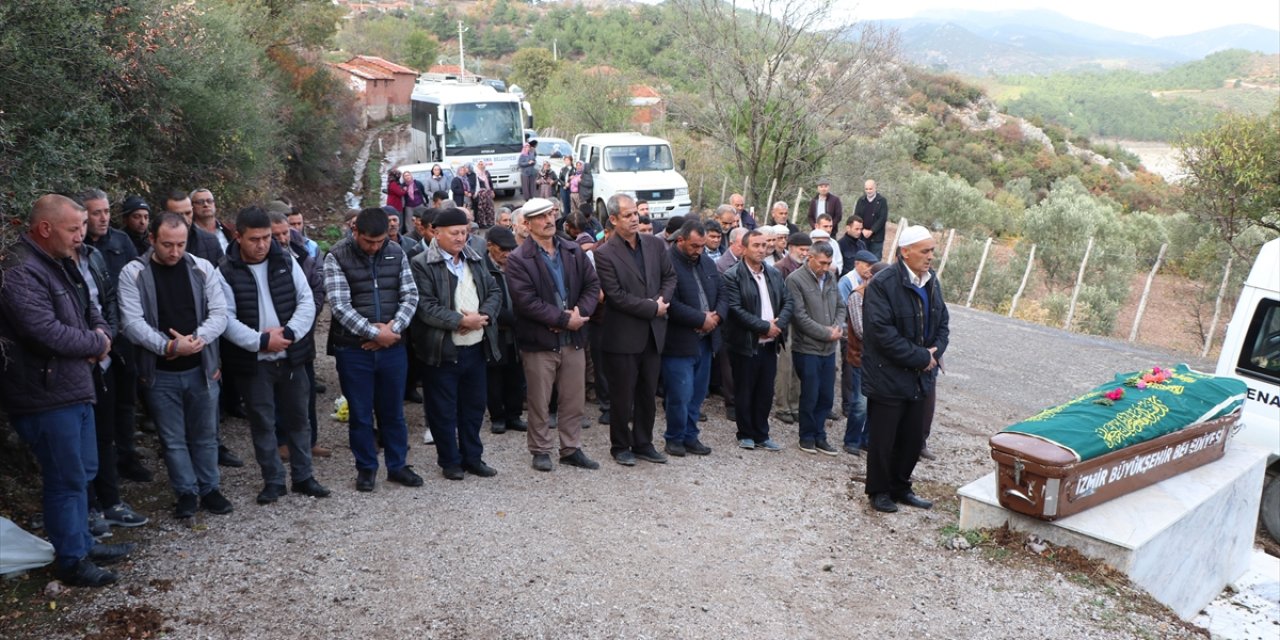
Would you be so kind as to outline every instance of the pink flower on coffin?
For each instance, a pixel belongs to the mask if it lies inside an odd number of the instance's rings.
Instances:
[[[1148,384],[1144,381],[1138,381],[1135,386],[1139,389],[1146,389]]]
[[[1124,392],[1123,388],[1116,388],[1106,393],[1105,397],[1113,402],[1122,399],[1124,396]]]

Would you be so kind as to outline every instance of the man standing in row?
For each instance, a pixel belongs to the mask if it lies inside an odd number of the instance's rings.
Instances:
[[[742,261],[724,274],[724,285],[728,308],[726,344],[731,357],[735,385],[737,436],[739,447],[746,449],[762,448],[768,451],[780,451],[782,447],[770,438],[768,421],[777,369],[777,356],[793,314],[793,303],[783,280],[777,270],[763,262],[767,249],[765,238],[757,231],[752,231],[742,237],[744,248]]]
[[[792,323],[794,327],[791,346],[793,365],[801,384],[799,404],[799,448],[808,453],[819,452],[834,456],[838,451],[828,443],[825,431],[826,417],[830,414],[834,397],[836,348],[843,336],[844,302],[839,298],[836,277],[830,270],[833,250],[831,244],[816,244],[811,247],[806,266],[793,272],[785,281],[794,304]]]
[[[667,457],[656,449],[651,441],[656,409],[656,395],[661,353],[665,343],[668,307],[676,286],[676,275],[664,242],[653,236],[638,232],[639,220],[634,198],[624,194],[612,195],[606,205],[614,233],[610,239],[595,249],[595,261],[608,310],[603,327],[608,338],[603,345],[605,369],[611,396],[611,454],[620,465],[634,466],[637,458],[656,463],[666,463]]]
[[[127,196],[122,203],[120,210],[120,226],[122,231],[126,233],[133,244],[137,255],[144,254],[149,247],[149,234],[150,208],[146,201],[140,196]]]
[[[252,207],[240,210],[235,223],[239,240],[233,240],[221,267],[228,310],[228,325],[223,337],[223,371],[238,378],[241,383],[252,434],[256,460],[261,468],[265,488],[257,496],[258,504],[271,504],[286,494],[285,471],[278,449],[277,422],[286,435],[293,492],[321,498],[331,493],[313,478],[310,429],[307,413],[310,382],[305,373],[316,309],[312,292],[300,265],[286,250],[273,241],[270,216],[263,209]]]
[[[777,378],[775,388],[776,418],[787,424],[794,424],[799,418],[800,382],[792,362],[792,351],[790,342],[784,340],[779,356]],[[796,232],[787,238],[787,256],[773,265],[778,271],[785,282],[794,272],[804,267],[808,260],[812,241],[808,233]]]
[[[236,236],[235,231],[218,219],[216,205],[213,194],[207,189],[202,188],[192,191],[189,195],[193,210],[193,224],[197,227],[214,236],[223,252],[225,253],[230,242],[234,240]]]
[[[424,377],[431,382],[426,387],[425,406],[436,447],[438,463],[444,476],[451,480],[462,480],[465,472],[482,477],[492,477],[498,473],[484,462],[480,431],[487,405],[487,363],[499,359],[496,320],[502,304],[501,293],[480,256],[467,245],[469,222],[463,210],[452,208],[438,212],[434,221],[435,237],[429,247],[411,261],[412,272],[419,292],[419,301],[412,324],[413,350],[425,367]]]
[[[47,195],[37,200],[31,213],[28,232],[0,254],[0,341],[7,351],[0,365],[5,383],[0,385],[0,400],[20,438],[30,446],[40,464],[42,474],[44,525],[55,554],[54,576],[70,586],[103,586],[117,581],[117,574],[100,568],[94,563],[120,559],[130,549],[122,545],[96,546],[89,531],[87,485],[97,472],[93,409],[95,385],[93,368],[109,354],[112,344],[108,324],[90,302],[86,284],[69,260],[83,236],[86,217],[84,208],[64,196]]]
[[[522,210],[531,235],[508,258],[507,274],[515,315],[515,333],[528,387],[529,421],[527,443],[535,471],[552,471],[551,453],[558,453],[561,464],[595,470],[600,466],[582,451],[581,436],[585,404],[587,320],[596,310],[600,288],[596,272],[579,245],[557,235],[551,202],[537,197],[525,204]],[[559,390],[557,401],[559,448],[552,440],[549,413],[552,392],[557,386]]]
[[[325,291],[333,315],[328,338],[328,352],[335,356],[341,388],[349,408],[349,439],[357,469],[356,490],[366,493],[375,490],[378,461],[373,421],[376,415],[384,449],[387,479],[413,488],[424,483],[407,463],[408,445],[403,400],[407,371],[407,352],[401,338],[417,307],[418,293],[407,257],[399,245],[387,240],[389,222],[385,212],[376,207],[362,210],[356,217],[354,234],[336,243],[324,259]]]
[[[324,307],[325,300],[324,279],[320,264],[309,254],[303,237],[289,221],[290,217],[283,214],[270,212],[272,236],[285,252],[290,254],[301,267],[311,290],[317,317]],[[317,382],[315,371],[315,359],[317,351],[314,338],[316,324],[314,320],[310,328],[311,338],[307,343],[304,368],[309,384],[307,411],[310,433],[311,452],[313,457],[329,457],[332,453],[331,449],[318,444],[318,423],[316,405],[318,395],[322,391]],[[288,433],[278,423],[276,432],[278,444],[288,451]]]
[[[485,266],[493,277],[501,295],[502,305],[496,317],[499,358],[489,364],[487,375],[488,390],[487,395],[489,413],[492,433],[499,434],[508,431],[526,432],[527,424],[521,417],[526,394],[525,377],[515,338],[515,318],[513,302],[506,273],[507,266],[511,252],[518,246],[513,233],[509,229],[496,224],[486,235],[486,254],[484,258]]]
[[[234,508],[220,491],[217,434],[218,382],[221,378],[218,339],[226,328],[227,312],[222,280],[214,264],[185,252],[190,233],[187,221],[179,214],[164,212],[151,222],[151,250],[122,269],[119,285],[122,330],[138,350],[137,373],[162,443],[170,483],[177,496],[175,515],[180,519],[193,518],[198,506],[214,514],[229,514]]]
[[[699,440],[698,421],[709,384],[713,355],[721,345],[720,325],[728,312],[727,303],[722,293],[722,280],[711,258],[704,254],[705,229],[701,221],[695,218],[685,222],[675,234],[675,241],[669,252],[677,277],[677,284],[669,311],[670,319],[662,361],[667,429],[665,435],[665,452],[673,456],[708,455],[712,450]]]
[[[859,198],[855,206],[854,215],[862,219],[863,225],[862,234],[868,249],[879,259],[883,257],[883,249],[885,234],[885,228],[889,214],[889,206],[885,197],[877,192],[876,182],[872,180],[866,180],[864,189],[865,196]]]
[[[928,510],[933,505],[912,492],[911,476],[922,450],[940,363],[949,342],[949,315],[936,274],[930,269],[937,243],[926,228],[917,225],[907,227],[899,236],[899,260],[870,280],[864,292],[863,388],[867,399],[868,458],[866,492],[874,509],[883,512],[897,512],[896,502]]]
[[[537,161],[537,139],[531,139],[526,142],[517,162],[520,172],[522,200],[527,201],[535,197],[535,184],[538,172]]]
[[[816,228],[816,222],[819,216],[825,214],[829,216],[833,222],[833,226],[838,226],[843,217],[843,210],[840,198],[834,194],[830,193],[830,179],[822,178],[817,181],[817,195],[809,202],[808,219],[812,228]]]

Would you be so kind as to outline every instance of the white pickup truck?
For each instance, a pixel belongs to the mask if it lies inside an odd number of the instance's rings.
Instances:
[[[649,203],[650,216],[655,222],[676,216],[688,215],[692,204],[687,181],[676,169],[670,143],[664,139],[633,132],[580,134],[574,137],[575,159],[581,160],[589,167],[592,174],[596,213],[605,216],[605,204],[610,196],[621,192]]]
[[[1242,419],[1243,428],[1235,437],[1271,452],[1261,503],[1261,514],[1264,525],[1274,539],[1280,540],[1280,239],[1273,239],[1264,245],[1246,281],[1227,329],[1216,369],[1216,375],[1234,377],[1245,382],[1248,387]]]

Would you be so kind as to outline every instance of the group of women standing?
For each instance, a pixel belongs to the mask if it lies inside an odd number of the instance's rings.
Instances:
[[[410,172],[403,172],[393,169],[388,173],[387,204],[402,213],[419,206],[429,206],[433,194],[439,192],[450,193],[456,205],[470,207],[478,226],[486,229],[496,223],[495,190],[485,162],[477,161],[473,168],[469,164],[450,181],[439,164],[433,165],[429,175],[423,180],[416,180]],[[566,158],[565,165],[558,174],[549,161],[544,161],[536,179],[537,197],[549,199],[560,199],[566,211],[577,212],[583,203],[590,203],[592,198],[592,179],[582,162],[573,163],[572,158]]]

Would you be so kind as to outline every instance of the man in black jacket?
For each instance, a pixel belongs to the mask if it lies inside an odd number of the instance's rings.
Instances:
[[[865,196],[858,199],[855,205],[854,215],[862,219],[863,223],[862,234],[868,249],[879,258],[883,258],[883,247],[885,235],[885,227],[889,214],[889,206],[885,197],[877,192],[876,182],[872,180],[866,180],[864,187]]]
[[[240,210],[235,221],[238,239],[231,242],[221,269],[228,313],[227,327],[222,337],[223,373],[240,379],[248,412],[256,460],[261,468],[264,486],[257,498],[258,504],[271,504],[286,494],[285,470],[277,449],[276,420],[286,432],[293,492],[322,499],[331,493],[314,479],[307,407],[310,384],[304,369],[310,357],[316,308],[313,293],[300,264],[273,239],[269,214],[256,206]]]
[[[512,297],[510,293],[505,271],[510,253],[518,246],[513,233],[507,228],[496,226],[487,231],[485,265],[502,294],[502,307],[497,316],[498,338],[500,357],[497,361],[489,363],[488,378],[488,406],[492,433],[500,434],[509,430],[523,432],[528,428],[521,416],[526,392],[525,378],[515,339],[515,319]]]
[[[136,255],[142,255],[150,246],[149,230],[150,214],[150,208],[147,202],[140,196],[128,196],[122,201],[120,209],[120,228],[128,236],[135,248]]]
[[[686,221],[674,234],[674,244],[669,250],[678,281],[669,311],[670,317],[665,346],[662,355],[662,372],[665,389],[665,407],[666,415],[665,452],[675,456],[710,454],[711,449],[700,442],[698,424],[702,404],[707,394],[713,354],[722,346],[720,326],[728,312],[727,302],[722,294],[722,281],[714,262],[705,253],[705,227],[697,218]]]
[[[743,259],[724,273],[724,291],[728,307],[726,345],[731,359],[735,386],[737,434],[739,447],[746,449],[762,448],[768,451],[780,451],[782,447],[770,438],[768,420],[777,368],[777,356],[793,314],[793,302],[779,271],[763,262],[768,250],[766,238],[759,232],[753,230],[742,236]]]
[[[937,374],[949,340],[949,316],[936,275],[930,268],[937,243],[926,228],[917,225],[906,228],[899,237],[899,261],[873,278],[864,290],[863,317],[863,393],[867,398],[868,455],[866,491],[876,511],[897,512],[895,502],[926,509],[933,504],[913,494],[910,478],[923,446]]]

